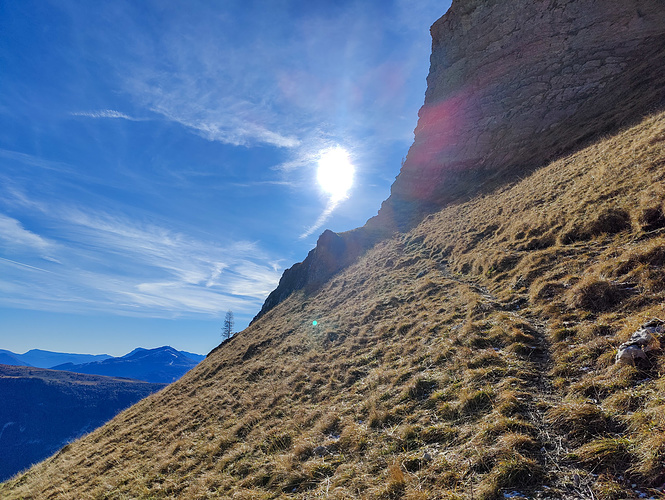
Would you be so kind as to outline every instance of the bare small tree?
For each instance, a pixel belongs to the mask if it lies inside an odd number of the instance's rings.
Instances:
[[[233,336],[234,322],[234,317],[233,312],[229,310],[226,312],[223,326],[222,331],[222,340],[226,340]]]

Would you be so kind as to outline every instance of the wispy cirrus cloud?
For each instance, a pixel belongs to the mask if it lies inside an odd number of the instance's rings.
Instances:
[[[0,158],[25,165],[63,173],[70,173],[74,172],[72,166],[65,163],[64,162],[54,161],[20,152],[0,148]]]
[[[413,9],[404,0],[374,5],[351,1],[342,8],[318,9],[296,0],[292,1],[251,11],[253,15],[239,23],[238,16],[244,11],[231,3],[225,9],[213,8],[200,10],[195,14],[171,7],[178,14],[160,26],[159,38],[133,30],[129,17],[137,15],[128,7],[121,22],[127,26],[132,44],[127,50],[127,57],[117,69],[121,86],[138,104],[170,121],[181,124],[209,140],[238,145],[267,144],[295,151],[311,147],[310,142],[328,136],[338,141],[345,135],[359,140],[376,139],[410,141],[415,122],[400,118],[411,105],[405,98],[414,66],[421,62],[431,43],[426,28],[442,13],[440,3],[432,0]],[[377,34],[366,28],[377,22],[389,23],[390,27]],[[401,43],[400,49],[392,49],[387,60],[384,52],[390,42]],[[426,69],[424,65],[420,88],[424,91]],[[409,37],[409,45],[391,38]],[[293,17],[293,10],[301,11],[301,15]]]
[[[341,5],[319,4],[294,0],[247,9],[235,2],[227,2],[223,7],[197,3],[196,8],[170,3],[164,6],[152,31],[143,29],[139,21],[145,13],[133,3],[120,1],[102,10],[112,23],[91,31],[81,24],[88,45],[112,49],[116,57],[109,61],[108,75],[133,105],[158,120],[177,124],[208,141],[243,147],[272,146],[287,152],[279,167],[281,177],[292,186],[311,186],[310,173],[316,166],[308,158],[334,143],[357,147],[368,161],[361,167],[370,174],[386,171],[384,182],[388,187],[399,169],[399,159],[390,172],[385,168],[387,144],[402,143],[406,154],[416,122],[415,110],[423,103],[430,39],[426,29],[445,9],[438,0],[425,0],[415,7],[406,0],[383,2],[345,2]],[[90,117],[121,117],[122,113],[110,110],[89,112]],[[72,18],[84,18],[79,9],[71,9]],[[116,37],[117,26],[123,26],[123,39]],[[320,206],[315,212],[325,211],[330,206]],[[308,221],[304,227],[317,226]]]
[[[167,120],[182,125],[208,140],[239,146],[248,146],[254,144],[267,144],[282,148],[296,148],[301,144],[294,131],[277,131],[276,115],[266,103],[254,103],[248,100],[241,94],[229,95],[229,90],[211,86],[211,82],[229,79],[229,77],[215,71],[204,78],[185,76],[188,69],[184,68],[176,75],[160,73],[156,75],[144,67],[139,73],[124,83],[126,87],[146,108]]]
[[[37,271],[46,273],[50,273],[52,272],[41,268],[40,268],[19,262],[9,259],[2,257],[0,257],[0,261],[16,266],[34,271]]]
[[[146,118],[139,118],[133,117],[121,112],[109,109],[102,110],[83,112],[71,112],[70,115],[91,118],[102,118],[119,119],[123,119],[131,121],[146,121]]]
[[[246,314],[253,314],[260,306],[266,295],[277,285],[281,272],[273,257],[253,243],[246,241],[225,242],[207,241],[146,221],[141,221],[116,213],[91,210],[63,204],[41,204],[42,217],[47,218],[57,237],[48,237],[25,229],[17,219],[0,215],[0,241],[35,250],[32,256],[24,255],[23,262],[0,256],[0,304],[43,310],[78,312],[93,311],[147,317],[216,316],[229,309]],[[48,276],[31,274],[34,270],[47,272]],[[49,256],[41,256],[38,251],[46,251]]]
[[[143,276],[143,289],[156,282],[163,283],[166,276],[170,291],[177,285],[199,287],[202,293],[241,295],[253,300],[261,300],[277,283],[279,275],[266,260],[268,256],[254,243],[243,241],[222,244],[202,241],[184,233],[177,232],[149,223],[141,223],[108,213],[89,213],[75,209],[62,212],[63,220],[68,223],[62,234],[66,238],[84,243],[92,254],[111,253],[125,258],[133,276]],[[136,266],[142,267],[144,272],[137,271]]]
[[[23,251],[28,250],[41,252],[53,247],[54,243],[24,228],[20,221],[6,215],[0,214],[0,241],[5,248],[10,248],[19,249]]]
[[[236,182],[227,184],[230,187],[251,188],[261,186],[280,186],[295,187],[296,185],[293,181],[277,180],[267,180],[265,181]]]

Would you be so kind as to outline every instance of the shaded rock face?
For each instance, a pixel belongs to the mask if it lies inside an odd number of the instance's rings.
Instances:
[[[425,102],[420,111],[413,145],[380,215],[384,224],[393,222],[402,230],[427,211],[534,169],[556,157],[580,147],[593,138],[632,123],[665,104],[665,9],[661,0],[454,0],[451,9],[432,26],[433,47]]]
[[[267,298],[259,317],[296,290],[323,282],[376,242],[395,231],[408,229],[428,214],[449,203],[501,185],[581,147],[593,139],[642,119],[644,115],[665,106],[665,5],[662,0],[454,0],[449,11],[431,27],[433,42],[428,85],[413,144],[387,199],[379,211],[363,228],[335,237],[327,230],[304,261],[287,270],[275,291]],[[352,239],[363,244],[348,244]]]
[[[347,266],[368,249],[377,241],[377,236],[361,227],[360,229],[339,234],[329,230],[324,231],[317,241],[316,247],[310,251],[306,259],[302,262],[296,264],[284,272],[276,289],[268,296],[261,310],[253,322],[288,297],[293,291],[305,288],[315,288],[326,282],[331,276]]]

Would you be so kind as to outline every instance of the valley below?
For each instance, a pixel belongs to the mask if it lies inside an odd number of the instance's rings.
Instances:
[[[91,375],[84,375],[38,368],[0,365],[0,392],[3,404],[0,408],[0,480],[6,480],[21,470],[47,457],[76,439],[92,431],[141,399],[163,388],[165,384],[153,384],[139,381]]]

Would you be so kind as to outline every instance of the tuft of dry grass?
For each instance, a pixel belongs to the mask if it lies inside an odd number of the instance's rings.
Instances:
[[[594,312],[602,312],[610,310],[619,304],[628,296],[628,292],[625,287],[618,283],[596,278],[592,276],[587,276],[576,284],[572,291],[572,301],[574,306],[581,309],[585,309]]]
[[[604,438],[599,438],[584,444],[575,451],[573,456],[583,463],[591,465],[597,470],[608,471],[614,473],[619,473],[625,471],[626,465],[632,462],[633,456],[631,452],[632,444],[629,439],[623,438],[606,437]]]
[[[548,410],[546,417],[548,423],[562,434],[575,441],[579,442],[583,442],[595,436],[603,435],[611,430],[614,426],[613,422],[600,406],[587,400],[582,401],[568,402],[562,403]]]

